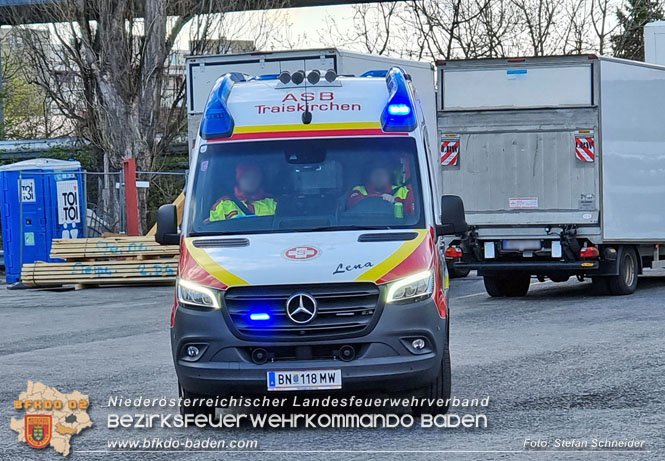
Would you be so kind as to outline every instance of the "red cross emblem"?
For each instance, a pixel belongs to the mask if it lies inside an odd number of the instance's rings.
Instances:
[[[319,254],[319,250],[317,248],[308,246],[302,246],[298,247],[294,247],[289,249],[284,252],[284,256],[289,259],[294,260],[303,260],[310,259],[315,257]]]

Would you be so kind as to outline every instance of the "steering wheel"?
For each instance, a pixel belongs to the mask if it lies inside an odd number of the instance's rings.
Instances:
[[[355,214],[385,215],[393,216],[394,212],[394,204],[390,203],[379,196],[368,196],[363,199],[352,207],[347,210],[347,212]]]

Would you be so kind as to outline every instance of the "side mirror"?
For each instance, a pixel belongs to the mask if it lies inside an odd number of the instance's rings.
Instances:
[[[175,205],[171,204],[165,204],[158,209],[157,218],[157,228],[155,236],[156,242],[163,245],[178,245],[180,237],[177,230],[177,210]]]
[[[441,224],[436,227],[437,236],[450,235],[457,235],[462,234],[467,230],[468,226],[465,219],[465,214],[463,202],[459,196],[453,195],[443,195],[441,198]]]

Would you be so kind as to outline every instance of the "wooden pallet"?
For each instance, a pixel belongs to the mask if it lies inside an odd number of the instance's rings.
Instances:
[[[133,237],[123,236],[117,237],[78,239],[54,239],[50,254],[51,258],[73,261],[93,260],[126,258],[145,259],[159,257],[171,257],[179,254],[179,247],[175,245],[159,245],[153,237]]]
[[[158,244],[152,236],[139,237],[113,236],[102,238],[76,239],[58,239],[53,241],[50,258],[66,260],[62,262],[38,262],[22,265],[21,281],[28,287],[53,287],[72,284],[79,288],[104,285],[161,284],[172,284],[175,280],[178,262],[179,249],[177,245],[162,246]]]
[[[172,284],[175,280],[178,263],[178,257],[170,257],[143,261],[137,260],[62,262],[37,262],[23,265],[21,275],[22,282],[28,287],[50,287],[74,284],[78,287],[108,285],[147,284]]]

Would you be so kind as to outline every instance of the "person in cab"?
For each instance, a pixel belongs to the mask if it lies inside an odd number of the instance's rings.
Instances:
[[[402,184],[403,185],[395,184],[394,178],[395,174],[389,162],[382,163],[376,162],[369,165],[366,184],[353,187],[349,194],[346,205],[348,210],[352,208],[368,197],[381,197],[383,200],[392,204],[399,202],[403,204],[404,214],[414,214],[415,210],[413,196],[408,185]]]
[[[224,196],[214,203],[210,211],[209,222],[235,218],[245,216],[267,216],[275,214],[277,203],[273,197],[265,193],[262,186],[263,180],[263,175],[259,166],[253,163],[240,162],[236,167],[235,177],[236,183],[233,194]]]

